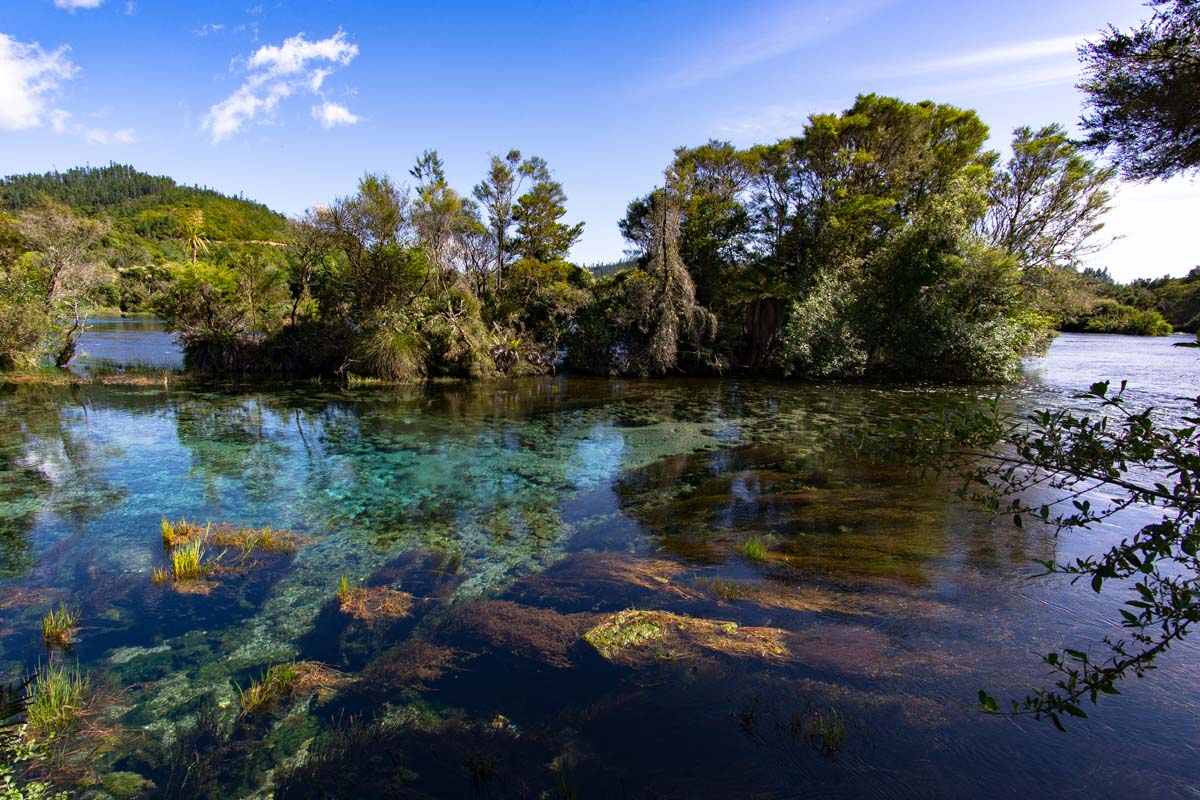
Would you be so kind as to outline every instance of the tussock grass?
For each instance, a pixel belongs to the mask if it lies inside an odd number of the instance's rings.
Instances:
[[[206,538],[210,535],[211,525],[204,526],[182,519],[173,522],[163,517],[161,522],[162,536],[164,548],[170,549],[184,545],[195,539],[202,537]]]
[[[79,612],[72,611],[63,603],[56,609],[52,609],[43,618],[42,633],[44,642],[48,648],[58,647],[64,649],[68,649],[73,640],[73,635],[78,626]]]
[[[769,544],[768,540],[760,536],[756,536],[746,540],[742,543],[741,548],[746,557],[754,561],[762,562],[767,559],[769,551]]]
[[[278,702],[289,697],[296,688],[300,680],[300,671],[294,662],[286,662],[269,667],[258,680],[252,680],[250,686],[244,691],[238,685],[240,712],[242,717],[255,717],[271,710]]]
[[[238,685],[240,717],[248,721],[270,714],[282,704],[290,701],[305,693],[312,692],[318,694],[332,690],[347,677],[320,663],[309,661],[288,661],[268,667],[257,680],[252,680],[249,687],[244,690]]]
[[[34,680],[26,707],[26,724],[29,730],[36,738],[47,739],[67,733],[76,727],[85,710],[85,697],[88,687],[87,679],[82,676],[77,665],[70,669],[61,664],[49,664],[41,669]]]

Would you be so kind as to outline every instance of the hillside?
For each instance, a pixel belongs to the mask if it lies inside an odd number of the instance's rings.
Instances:
[[[128,165],[111,164],[104,167],[80,167],[61,172],[7,176],[0,180],[0,209],[15,212],[31,208],[47,197],[92,216],[107,218],[112,227],[105,244],[112,250],[114,266],[125,266],[183,257],[178,242],[181,235],[177,220],[178,210],[194,207],[203,211],[206,237],[213,242],[278,241],[284,234],[286,219],[264,205],[239,197],[231,197],[210,189],[180,185],[170,178],[143,173]]]

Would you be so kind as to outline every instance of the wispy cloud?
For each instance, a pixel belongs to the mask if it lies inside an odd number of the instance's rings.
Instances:
[[[66,57],[70,48],[62,47],[48,53],[37,43],[21,43],[4,34],[0,34],[0,130],[26,130],[42,126],[51,110],[50,101],[62,83],[73,77],[79,68]]]
[[[319,106],[313,106],[312,115],[314,119],[318,120],[323,128],[328,129],[339,126],[356,124],[362,119],[348,110],[345,106],[330,101],[326,101]]]
[[[90,143],[102,145],[126,145],[136,143],[136,138],[134,130],[130,128],[124,128],[113,130],[93,127],[74,121],[72,113],[59,109],[55,109],[48,114],[52,130],[56,133],[80,136]]]
[[[335,35],[323,40],[310,41],[301,33],[287,39],[280,45],[266,45],[255,51],[247,61],[247,77],[240,87],[226,99],[212,106],[202,125],[210,133],[215,144],[234,135],[247,124],[257,119],[270,118],[284,99],[300,93],[320,94],[325,79],[334,69],[348,65],[359,53],[358,46],[348,41],[345,33],[339,30]],[[344,107],[338,106],[345,112],[344,117],[358,119]],[[351,124],[344,120],[340,124]]]
[[[863,21],[893,4],[895,0],[821,0],[813,3],[789,3],[769,14],[763,15],[752,24],[706,42],[683,68],[666,73],[650,83],[648,90],[653,92],[670,91],[689,87],[722,77],[757,63],[783,55],[834,35]]]
[[[207,23],[200,26],[192,31],[193,35],[200,37],[206,37],[212,34],[218,33],[224,30],[226,26],[221,23]]]
[[[748,116],[719,123],[717,129],[721,136],[737,141],[762,141],[800,133],[810,112],[798,106],[772,105]]]
[[[1073,60],[1078,47],[1087,37],[1086,33],[1078,35],[1040,39],[977,50],[972,50],[941,58],[901,66],[883,71],[887,77],[906,77],[986,67],[1002,66],[1069,55]]]
[[[104,0],[54,0],[54,4],[57,8],[67,10],[73,12],[79,9],[93,9],[98,7],[102,4]]]

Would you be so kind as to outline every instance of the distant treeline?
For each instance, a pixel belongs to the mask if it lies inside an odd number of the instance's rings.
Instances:
[[[566,193],[544,160],[514,151],[494,158],[479,183],[463,194],[450,187],[437,152],[422,153],[402,185],[383,173],[365,175],[355,194],[315,208],[301,220],[287,220],[260,205],[116,166],[0,180],[0,202],[12,211],[0,218],[0,363],[12,367],[50,355],[60,364],[70,360],[83,318],[96,304],[163,313],[182,337],[189,367],[204,372],[401,379],[543,372],[564,368],[598,374],[650,375],[752,371],[802,377],[988,380],[1009,378],[1056,326],[1158,333],[1169,329],[1157,310],[1194,325],[1194,281],[1119,288],[1102,274],[1079,273],[1080,259],[1096,250],[1113,172],[1083,157],[1059,126],[1014,131],[1013,156],[1006,162],[984,147],[989,130],[972,110],[865,94],[842,113],[813,115],[798,136],[743,149],[718,141],[677,149],[660,186],[631,202],[619,228],[628,243],[628,260],[584,269],[566,260],[584,225],[567,221]]]

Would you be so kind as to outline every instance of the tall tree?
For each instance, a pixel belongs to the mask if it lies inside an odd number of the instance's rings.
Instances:
[[[1107,190],[1115,173],[1115,169],[1099,167],[1081,154],[1068,138],[1064,127],[1054,124],[1035,131],[1028,127],[1019,127],[1013,133],[1012,156],[1005,168],[996,175],[990,190],[990,206],[982,228],[992,244],[1017,257],[1025,269],[1048,269],[1060,266],[1076,268],[1081,258],[1099,250],[1105,243],[1096,241],[1095,236],[1103,226],[1101,219],[1110,207],[1111,193]]]
[[[415,201],[411,213],[419,244],[425,247],[433,263],[444,272],[452,269],[454,254],[454,237],[461,225],[464,212],[463,198],[449,186],[444,170],[444,164],[435,150],[425,150],[409,173],[417,181]]]
[[[56,366],[65,366],[75,355],[77,344],[85,329],[87,317],[97,303],[97,291],[107,272],[89,252],[107,231],[106,225],[85,217],[54,201],[47,201],[40,208],[22,213],[18,220],[18,227],[28,247],[39,256],[42,285],[42,296],[46,312],[61,322],[55,334],[52,352]]]
[[[626,284],[627,320],[645,336],[644,343],[639,352],[631,354],[631,369],[640,374],[662,374],[676,369],[680,360],[680,344],[690,347],[694,356],[704,341],[715,334],[716,322],[711,313],[697,302],[694,282],[683,262],[679,250],[680,198],[669,190],[659,189],[650,194],[648,201],[648,248],[644,266]]]
[[[1148,5],[1156,9],[1150,20],[1126,33],[1111,26],[1099,41],[1088,43],[1079,51],[1086,75],[1079,87],[1087,94],[1091,112],[1081,119],[1089,147],[1111,151],[1125,178],[1133,180],[1165,179],[1180,173],[1191,173],[1200,168],[1200,0],[1156,0]]]
[[[534,181],[530,189],[519,197],[512,214],[517,227],[515,249],[522,257],[547,262],[564,259],[582,234],[584,223],[569,225],[561,221],[566,213],[565,203],[567,199],[561,183],[552,180],[546,164],[542,159],[533,157],[520,164],[520,171]]]
[[[473,196],[480,205],[487,219],[486,223],[494,253],[497,292],[503,289],[506,268],[509,262],[512,248],[510,233],[514,220],[514,205],[521,182],[526,175],[520,170],[521,152],[515,149],[509,151],[504,157],[492,156],[485,179],[473,189]]]

